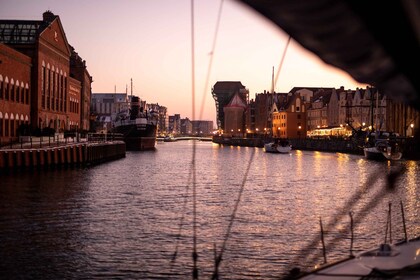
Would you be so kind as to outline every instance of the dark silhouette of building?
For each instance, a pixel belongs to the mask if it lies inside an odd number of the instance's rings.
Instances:
[[[235,94],[239,94],[240,98],[248,105],[249,91],[238,81],[219,81],[212,87],[212,95],[214,99],[216,104],[217,120],[217,126],[219,130],[224,130],[225,121],[223,108],[230,103]]]

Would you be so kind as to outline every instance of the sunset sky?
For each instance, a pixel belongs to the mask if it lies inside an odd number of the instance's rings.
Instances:
[[[191,0],[76,0],[68,1],[48,0],[1,0],[0,5],[0,19],[41,20],[43,11],[50,10],[60,17],[68,41],[86,62],[89,72],[93,78],[92,93],[121,92],[130,91],[130,79],[133,78],[133,93],[149,103],[157,103],[167,107],[170,115],[178,113],[184,118],[192,118],[191,32]],[[250,98],[254,98],[255,94],[271,89],[272,66],[277,70],[288,36],[276,26],[240,3],[232,0],[223,1],[221,18],[208,86],[204,88],[213,44],[220,1],[212,0],[195,0],[195,67],[196,119],[216,120],[215,104],[211,94],[211,88],[218,81],[239,81],[250,90]],[[279,79],[275,88],[276,92],[287,92],[294,87],[337,87],[353,88],[363,86],[354,81],[348,74],[327,65],[292,41],[288,49]],[[204,112],[200,113],[201,100],[205,96]]]

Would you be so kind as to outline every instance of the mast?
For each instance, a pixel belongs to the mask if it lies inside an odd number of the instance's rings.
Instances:
[[[130,81],[131,79],[131,99],[133,96],[133,82],[131,77]]]
[[[274,65],[272,68],[272,82],[271,89],[271,93],[274,93]]]

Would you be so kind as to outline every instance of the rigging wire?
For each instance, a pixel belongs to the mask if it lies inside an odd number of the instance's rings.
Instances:
[[[278,79],[283,65],[286,53],[291,40],[291,36],[289,35],[288,39],[285,46],[282,56],[280,61],[279,66],[277,70],[276,75],[274,82],[273,89],[274,91],[276,84],[277,86]]]
[[[197,210],[196,187],[196,143],[197,142],[193,141],[192,150],[192,159],[191,163],[192,167],[192,182],[193,204],[193,251],[192,255],[193,261],[193,270],[192,275],[193,279],[198,279],[198,269],[197,264],[198,260],[197,245]],[[195,48],[194,25],[194,0],[191,0],[191,58],[192,92],[192,119],[195,120]]]
[[[208,66],[206,78],[203,92],[202,101],[200,109],[200,112],[199,119],[202,119],[203,112],[206,99],[206,93],[209,82],[213,61],[216,45],[219,29],[221,19],[223,4],[224,0],[221,0],[218,12],[218,15],[216,23],[216,27],[213,39],[213,42],[210,54],[210,58]]]
[[[353,222],[353,226],[360,224],[363,219],[369,214],[371,209],[377,206],[381,202],[383,197],[389,193],[395,190],[395,183],[398,178],[405,173],[406,169],[402,166],[399,168],[392,171],[387,174],[385,187],[376,192],[372,197],[370,201],[365,205],[354,219]],[[346,214],[349,208],[352,208],[362,197],[365,191],[359,191],[349,198],[345,204],[331,222],[326,226],[328,232],[330,229],[335,227],[338,223]],[[297,256],[291,263],[293,264],[308,263],[313,264],[320,256],[315,256],[310,260],[308,260],[309,256],[307,253],[313,250],[319,241],[320,239],[316,238],[302,249],[300,251]],[[379,167],[364,185],[364,190],[373,185],[376,181],[380,179],[383,172]],[[326,249],[328,250],[334,249],[342,238],[337,236],[331,240]],[[304,260],[300,259],[300,256],[305,256]],[[339,232],[344,233],[345,229]]]

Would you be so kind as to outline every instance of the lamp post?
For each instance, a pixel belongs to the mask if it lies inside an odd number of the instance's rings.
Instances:
[[[412,123],[410,124],[412,137],[414,137],[414,124]]]

